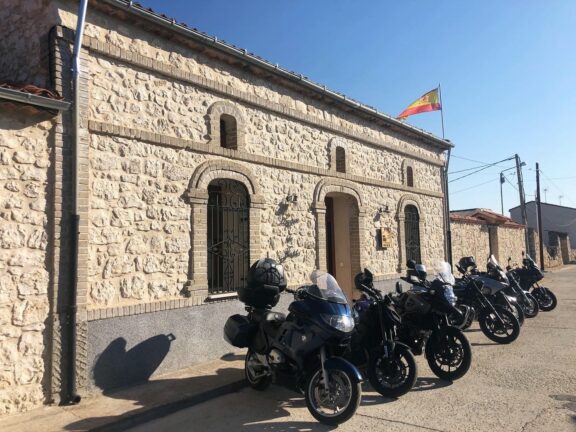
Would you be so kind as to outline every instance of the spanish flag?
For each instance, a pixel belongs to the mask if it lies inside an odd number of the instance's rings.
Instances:
[[[442,108],[439,96],[439,89],[437,88],[428,92],[422,96],[405,109],[396,119],[404,119],[409,116],[416,114],[433,111],[441,110]]]

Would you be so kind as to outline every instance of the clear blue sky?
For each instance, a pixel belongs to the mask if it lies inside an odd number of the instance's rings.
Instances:
[[[527,165],[524,169],[527,199],[533,199],[535,187],[535,162],[539,162],[543,173],[542,189],[547,188],[547,202],[558,204],[562,194],[562,205],[576,206],[576,0],[525,0],[441,1],[407,0],[402,2],[378,0],[219,0],[203,1],[175,0],[141,0],[144,5],[290,69],[391,115],[396,115],[422,94],[441,83],[443,100],[446,137],[456,145],[450,167],[451,172],[480,165],[460,158],[489,162],[495,162],[517,153]],[[451,209],[485,207],[500,211],[499,171],[512,166],[512,161],[450,184]],[[441,136],[440,117],[438,111],[410,117],[407,122]],[[519,203],[514,169],[506,173],[511,182],[504,185],[504,212]]]

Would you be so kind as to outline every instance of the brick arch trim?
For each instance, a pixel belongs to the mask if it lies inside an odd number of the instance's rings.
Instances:
[[[208,121],[208,135],[210,139],[209,145],[220,146],[220,119],[223,114],[226,114],[233,117],[236,121],[236,127],[237,129],[236,134],[237,150],[244,150],[244,142],[245,122],[242,114],[238,107],[227,101],[217,101],[210,106],[207,113]]]
[[[404,214],[404,210],[407,205],[414,205],[417,209],[420,216],[422,214],[421,210],[422,206],[418,197],[414,195],[403,195],[398,203],[397,210],[396,218],[399,220],[403,220],[405,218]]]
[[[363,212],[364,201],[360,189],[356,183],[348,180],[335,178],[326,178],[319,181],[315,188],[313,202],[313,208],[318,209],[325,208],[324,199],[327,194],[331,192],[335,192],[344,193],[352,196],[356,199],[360,212]]]
[[[263,204],[263,199],[260,186],[249,168],[241,164],[228,160],[212,160],[204,162],[196,168],[190,180],[187,192],[188,197],[195,197],[201,194],[203,195],[207,193],[208,185],[212,180],[225,178],[238,181],[245,186],[251,198],[251,204]]]

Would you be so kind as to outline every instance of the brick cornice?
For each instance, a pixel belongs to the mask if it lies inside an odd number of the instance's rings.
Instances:
[[[88,124],[90,132],[130,139],[134,139],[158,145],[188,150],[194,152],[214,155],[236,160],[263,165],[271,167],[326,177],[337,178],[367,185],[409,192],[415,195],[424,195],[439,198],[443,197],[442,192],[411,188],[398,184],[361,176],[336,172],[331,170],[263,156],[241,151],[212,146],[198,142],[122,126],[91,120]]]
[[[317,127],[343,137],[357,141],[369,146],[386,150],[408,158],[440,167],[444,166],[444,162],[438,158],[428,157],[424,155],[419,155],[396,146],[354,131],[349,128],[306,114],[297,110],[236,89],[231,86],[183,70],[166,63],[160,62],[155,59],[138,54],[98,40],[92,37],[85,37],[83,46],[91,51],[115,60],[125,63],[189,84],[206,89],[212,92],[240,101],[245,104],[269,111],[281,116]]]

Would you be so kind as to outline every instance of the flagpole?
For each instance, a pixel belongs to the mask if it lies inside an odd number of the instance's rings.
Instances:
[[[440,102],[441,110],[440,108],[441,113],[441,117],[442,133],[442,138],[445,139],[444,127],[443,112],[443,106],[441,92],[441,87],[439,82],[438,89]]]

